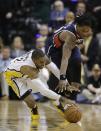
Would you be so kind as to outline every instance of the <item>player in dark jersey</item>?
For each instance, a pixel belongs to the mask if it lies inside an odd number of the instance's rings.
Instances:
[[[71,55],[73,49],[77,46],[83,43],[83,38],[90,36],[92,33],[92,28],[93,28],[95,24],[95,20],[93,16],[90,14],[84,14],[81,16],[77,17],[73,23],[66,25],[55,31],[52,38],[52,42],[49,43],[49,45],[47,53],[50,58],[51,56],[51,60],[60,68],[60,79],[57,87],[56,87],[59,91],[60,92],[64,92],[62,91],[68,90],[68,84],[69,84],[66,77],[66,73],[68,65],[68,61]]]

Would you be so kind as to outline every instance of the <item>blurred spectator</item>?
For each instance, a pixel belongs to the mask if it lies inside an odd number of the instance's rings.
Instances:
[[[40,26],[39,33],[43,38],[44,36],[44,39],[47,39],[49,33],[49,29],[47,25],[44,24]]]
[[[69,9],[64,8],[64,5],[62,1],[58,0],[54,2],[53,6],[53,10],[51,12],[51,20],[55,20],[59,21],[60,20],[64,20],[65,17],[68,10]]]
[[[94,14],[97,19],[98,24],[98,28],[96,28],[96,32],[101,32],[101,25],[100,27],[101,19],[101,0],[87,0],[87,3],[91,12]]]
[[[94,37],[92,32],[91,36],[90,36],[84,40],[84,48],[82,50],[82,55],[81,56],[83,64],[85,79],[86,81],[86,79],[90,74],[90,72],[94,64],[99,62],[99,55],[98,51],[99,47],[98,40],[95,36]]]
[[[10,48],[9,47],[5,47],[1,50],[1,54],[0,65],[0,72],[3,72],[8,65],[11,59],[10,56]]]
[[[36,46],[35,44],[36,48],[41,49],[44,53],[45,51],[45,38],[41,36],[40,37],[36,39]]]
[[[64,20],[67,12],[68,12],[69,9],[68,8],[64,8],[64,5],[62,1],[58,0],[54,2],[53,5],[53,9],[51,11],[50,18],[51,22],[50,20],[50,26],[54,28],[52,29],[57,29],[58,28],[64,24]]]
[[[96,35],[96,36],[98,40],[99,47],[98,51],[99,57],[99,64],[101,68],[101,32]]]
[[[1,82],[2,94],[3,98],[2,96],[3,99],[7,99],[9,95],[8,90],[8,86],[5,80],[3,72],[7,67],[11,60],[10,55],[10,48],[8,47],[4,47],[1,52],[2,58],[0,60],[0,74]]]
[[[39,27],[39,31],[37,35],[36,33],[36,46],[35,44],[36,48],[41,48],[45,53],[46,45],[48,40],[49,34],[49,27],[45,24],[44,24]]]
[[[80,2],[78,2],[76,8],[76,13],[75,11],[76,15],[77,16],[84,14],[86,11],[86,3],[82,1]]]
[[[72,11],[68,11],[70,12],[67,12],[65,19],[66,20],[66,24],[70,24],[71,23],[75,20],[75,16],[73,12]]]
[[[12,45],[11,56],[13,58],[18,57],[24,54],[25,54],[24,45],[21,37],[19,36],[15,36],[17,37],[14,37]]]
[[[97,96],[98,97],[100,94],[101,96],[101,70],[99,65],[97,64],[95,64],[92,69],[92,73],[90,77],[88,78],[88,82],[87,89],[84,89],[82,92],[82,94],[87,98],[85,99],[91,100],[92,103],[93,101],[93,104]]]

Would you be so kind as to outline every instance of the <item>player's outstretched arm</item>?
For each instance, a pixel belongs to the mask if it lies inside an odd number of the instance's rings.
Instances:
[[[73,34],[68,32],[66,36],[65,42],[63,46],[62,53],[62,57],[60,71],[60,80],[58,85],[56,89],[60,90],[59,91],[59,92],[63,92],[64,90],[68,90],[67,85],[69,85],[69,84],[66,78],[66,72],[68,65],[68,61],[71,55],[72,50],[75,46],[75,40],[76,40],[74,35]],[[62,37],[63,39],[63,36]]]

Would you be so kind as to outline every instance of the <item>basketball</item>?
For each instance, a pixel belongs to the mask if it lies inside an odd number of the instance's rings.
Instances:
[[[73,104],[68,104],[63,108],[65,109],[64,114],[65,118],[68,122],[75,123],[76,123],[81,120],[82,114],[78,106]]]

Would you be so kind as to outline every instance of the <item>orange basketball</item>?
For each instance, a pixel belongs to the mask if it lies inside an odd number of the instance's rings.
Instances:
[[[82,114],[78,106],[73,104],[67,104],[64,109],[65,109],[64,114],[66,120],[72,123],[76,123],[81,120]]]

